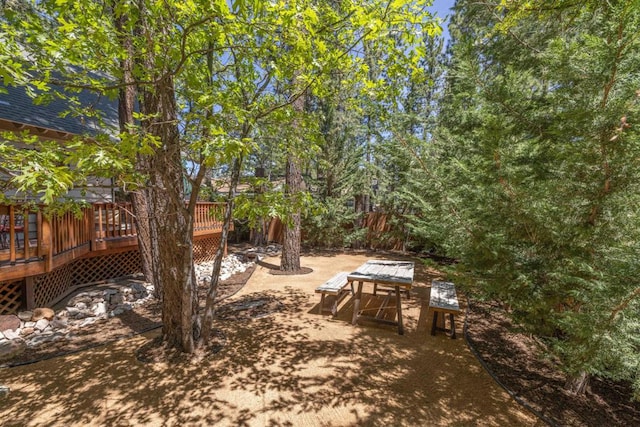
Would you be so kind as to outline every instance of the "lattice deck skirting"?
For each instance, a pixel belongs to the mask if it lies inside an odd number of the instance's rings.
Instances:
[[[109,254],[109,255],[78,259],[49,273],[34,278],[34,295],[35,305],[39,307],[47,306],[78,286],[110,279],[131,275],[141,271],[140,256],[138,250]]]
[[[141,271],[141,261],[139,252],[136,250],[111,254],[110,255],[79,259],[72,264],[73,268],[71,280],[71,286],[76,286],[116,278],[135,274]]]
[[[73,263],[57,268],[49,273],[34,277],[34,302],[36,307],[45,307],[49,302],[54,300],[58,297],[68,292],[71,287],[71,275]]]
[[[211,236],[193,241],[193,255],[195,263],[201,263],[210,261],[214,260],[216,252],[221,242],[221,235],[220,234]]]
[[[10,314],[18,311],[22,303],[22,293],[24,280],[22,280],[0,283],[0,315],[5,314]]]
[[[33,278],[33,294],[35,307],[44,307],[58,300],[78,286],[135,274],[141,272],[141,258],[138,249],[133,250],[77,259],[50,272]],[[17,281],[0,283],[0,314],[14,313],[23,308],[24,300],[25,281],[22,279]],[[213,260],[217,249],[221,242],[221,234],[196,239],[193,243],[193,254],[196,264]]]

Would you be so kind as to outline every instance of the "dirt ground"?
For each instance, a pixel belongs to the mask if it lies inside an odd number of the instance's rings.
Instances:
[[[10,426],[69,425],[113,425],[117,426],[160,425],[273,426],[476,426],[538,426],[545,425],[508,395],[482,367],[461,336],[463,317],[458,318],[459,339],[452,340],[442,333],[430,337],[427,310],[430,281],[439,274],[418,264],[411,299],[403,299],[405,335],[399,336],[395,327],[364,322],[357,326],[351,326],[352,300],[345,299],[335,319],[328,314],[318,315],[319,296],[313,290],[338,271],[352,271],[368,259],[389,257],[382,254],[319,253],[302,257],[302,265],[313,270],[307,275],[291,276],[270,274],[271,267],[279,263],[278,258],[264,259],[244,286],[228,283],[225,300],[218,313],[217,327],[224,341],[220,351],[201,362],[188,364],[144,363],[136,358],[136,351],[158,335],[158,315],[152,306],[109,322],[100,329],[87,333],[83,343],[77,342],[75,349],[67,343],[56,352],[74,352],[34,363],[0,370],[0,383],[10,388],[9,394],[0,400],[0,424]],[[371,299],[362,305],[375,304],[380,301]],[[151,329],[143,334],[135,334],[142,329]],[[98,345],[118,337],[107,345]]]
[[[640,403],[631,402],[632,391],[630,385],[601,378],[592,378],[588,392],[582,396],[576,396],[565,389],[566,378],[552,358],[545,357],[545,344],[526,334],[514,333],[509,320],[504,311],[498,304],[485,302],[472,301],[468,316],[468,332],[466,337],[473,349],[477,351],[489,370],[524,404],[532,408],[551,425],[564,426],[640,426]]]

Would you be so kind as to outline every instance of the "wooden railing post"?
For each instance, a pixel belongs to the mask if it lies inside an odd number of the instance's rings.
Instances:
[[[9,237],[10,259],[10,263],[15,264],[17,256],[16,240],[15,221],[15,206],[10,204],[9,209]]]
[[[103,228],[103,220],[102,215],[103,211],[102,206],[100,204],[95,206],[98,208],[98,235],[98,239],[104,239],[105,237],[105,231]]]
[[[23,239],[24,257],[27,261],[30,257],[30,249],[29,226],[30,221],[29,218],[29,210],[22,210],[23,220]]]
[[[45,216],[41,216],[42,222],[41,230],[42,234],[40,254],[44,257],[45,265],[45,271],[49,273],[52,269],[53,253],[53,240],[51,223],[49,219]]]
[[[94,251],[96,246],[96,217],[95,212],[96,206],[95,204],[85,210],[85,214],[90,244],[90,251]]]

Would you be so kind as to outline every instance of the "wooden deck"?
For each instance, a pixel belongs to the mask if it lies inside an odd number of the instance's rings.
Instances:
[[[46,273],[80,258],[134,250],[137,246],[137,234],[131,204],[96,203],[75,213],[70,212],[49,217],[45,216],[40,209],[31,209],[25,206],[15,205],[0,205],[0,283]],[[225,203],[198,202],[194,218],[194,239],[203,238],[221,233],[224,215]]]

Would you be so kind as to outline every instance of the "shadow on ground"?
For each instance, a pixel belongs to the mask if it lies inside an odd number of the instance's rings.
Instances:
[[[9,395],[0,401],[0,417],[5,425],[145,425],[314,426],[535,425],[536,421],[503,392],[482,369],[468,350],[463,340],[452,340],[443,335],[429,336],[425,309],[429,271],[418,271],[420,280],[404,308],[406,333],[400,337],[394,327],[365,323],[357,327],[351,326],[352,300],[345,300],[336,317],[316,314],[318,300],[312,290],[335,270],[356,267],[367,258],[354,255],[337,267],[336,260],[341,258],[306,259],[314,273],[303,277],[270,276],[265,269],[258,269],[238,298],[268,297],[279,302],[278,309],[267,317],[226,319],[217,323],[227,336],[227,344],[218,354],[200,363],[172,365],[162,363],[144,364],[134,359],[135,350],[153,337],[153,333],[113,343],[106,346],[24,367],[0,370],[0,382],[11,387]]]

